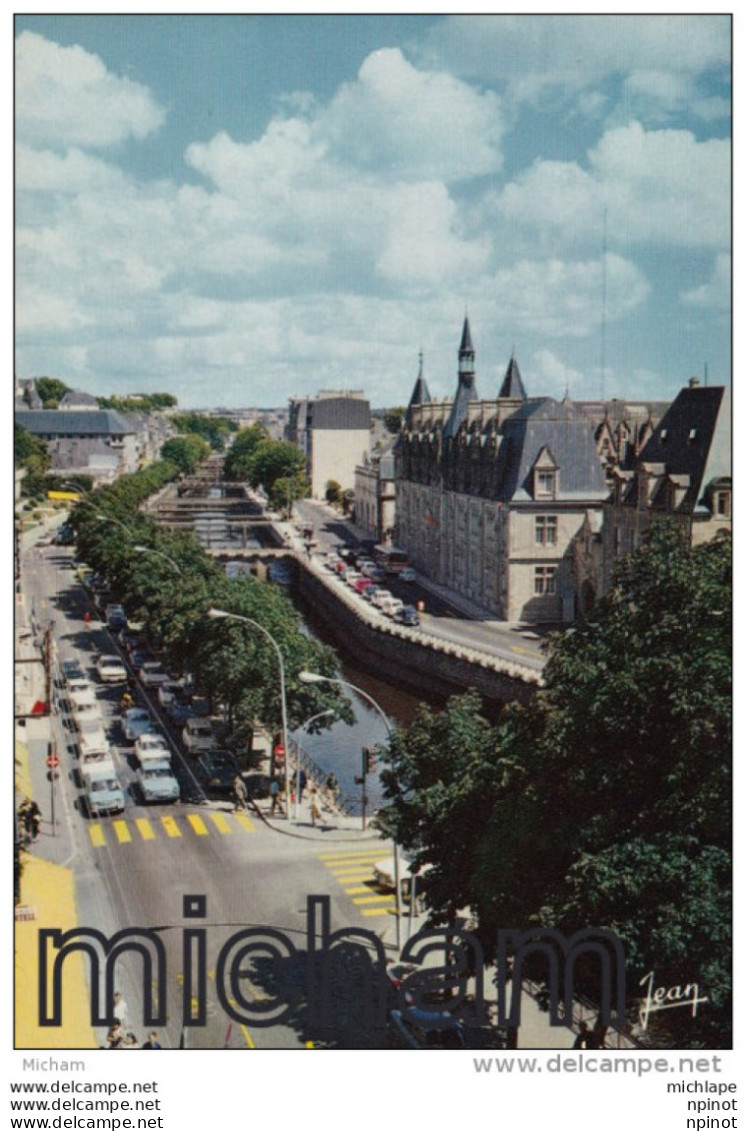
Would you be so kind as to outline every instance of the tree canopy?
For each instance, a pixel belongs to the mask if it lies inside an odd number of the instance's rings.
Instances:
[[[215,452],[224,452],[228,435],[236,430],[236,424],[224,418],[211,416],[196,412],[175,414],[171,419],[173,424],[180,433],[195,434],[203,438]]]
[[[57,408],[58,404],[61,399],[70,389],[65,382],[59,379],[45,376],[34,379],[34,385],[45,409]]]
[[[142,412],[148,414],[155,411],[161,411],[167,408],[175,407],[178,403],[177,399],[173,394],[162,392],[157,392],[146,394],[135,394],[125,397],[114,396],[98,398],[99,407],[103,409],[110,409],[125,413],[130,412]]]
[[[551,639],[543,689],[530,707],[510,706],[494,728],[481,719],[475,695],[454,699],[440,716],[424,710],[409,731],[395,734],[384,782],[389,802],[381,822],[431,867],[421,881],[435,919],[443,923],[467,905],[477,915],[484,940],[493,940],[496,927],[538,924],[568,931],[590,926],[610,928],[623,940],[628,960],[628,993],[640,995],[639,980],[652,970],[658,985],[697,983],[710,1000],[694,1019],[686,1010],[671,1011],[665,1022],[689,1044],[728,1045],[730,1028],[730,897],[731,587],[729,538],[720,538],[690,549],[675,526],[654,526],[643,546],[619,564],[611,591],[586,621]]]
[[[194,434],[172,437],[162,445],[161,458],[175,464],[181,472],[188,475],[193,474],[200,462],[204,461],[210,453],[211,447],[201,436]]]

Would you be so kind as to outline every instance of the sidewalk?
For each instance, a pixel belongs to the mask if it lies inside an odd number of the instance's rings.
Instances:
[[[90,1023],[83,954],[75,953],[65,959],[62,986],[62,1025],[58,1027],[41,1027],[37,1021],[40,979],[38,938],[41,928],[56,929],[64,932],[79,926],[73,870],[40,858],[46,848],[44,831],[38,842],[21,853],[22,871],[20,886],[20,902],[15,909],[15,1047],[22,1049],[85,1049],[98,1047],[98,1042]],[[17,742],[15,758],[16,786],[25,796],[33,796],[28,751],[22,743]]]

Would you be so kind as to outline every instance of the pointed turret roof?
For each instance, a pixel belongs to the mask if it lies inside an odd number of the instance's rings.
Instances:
[[[464,320],[461,343],[459,349],[459,353],[467,352],[474,353],[474,348],[472,342],[468,317],[467,315]]]
[[[514,354],[512,354],[498,396],[500,398],[518,398],[525,401],[527,396],[516,360]]]
[[[461,342],[459,349],[459,379],[458,386],[449,418],[443,430],[444,439],[455,436],[460,426],[468,416],[468,404],[479,399],[475,383],[475,375],[473,365],[475,353],[472,343],[468,317],[465,317]]]
[[[405,418],[408,426],[411,426],[412,410],[414,406],[429,403],[432,399],[423,371],[423,353],[420,349],[419,358],[419,367],[418,374],[408,406]]]

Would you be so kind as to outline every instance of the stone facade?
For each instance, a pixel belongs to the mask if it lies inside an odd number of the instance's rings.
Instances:
[[[306,455],[306,473],[310,482],[312,496],[317,499],[324,499],[328,482],[336,481],[344,491],[354,489],[355,469],[361,462],[370,445],[370,405],[361,392],[354,391],[348,392],[322,391],[313,399],[291,398],[286,436],[288,440],[298,445]]]

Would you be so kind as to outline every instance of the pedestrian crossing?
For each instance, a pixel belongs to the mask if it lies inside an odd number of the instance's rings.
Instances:
[[[189,812],[175,816],[170,814],[156,817],[117,818],[106,824],[96,821],[89,822],[87,827],[90,844],[95,848],[127,844],[140,841],[150,841],[161,838],[176,840],[193,836],[201,838],[213,835],[225,836],[243,832],[251,833],[256,831],[256,824],[244,813],[233,813],[229,815],[216,811],[202,814]]]
[[[374,865],[386,856],[386,847],[379,843],[371,849],[346,852],[341,851],[321,854],[317,857],[335,878],[363,917],[368,918],[394,914],[395,910],[395,898],[392,892],[385,891],[376,884],[374,877]]]

